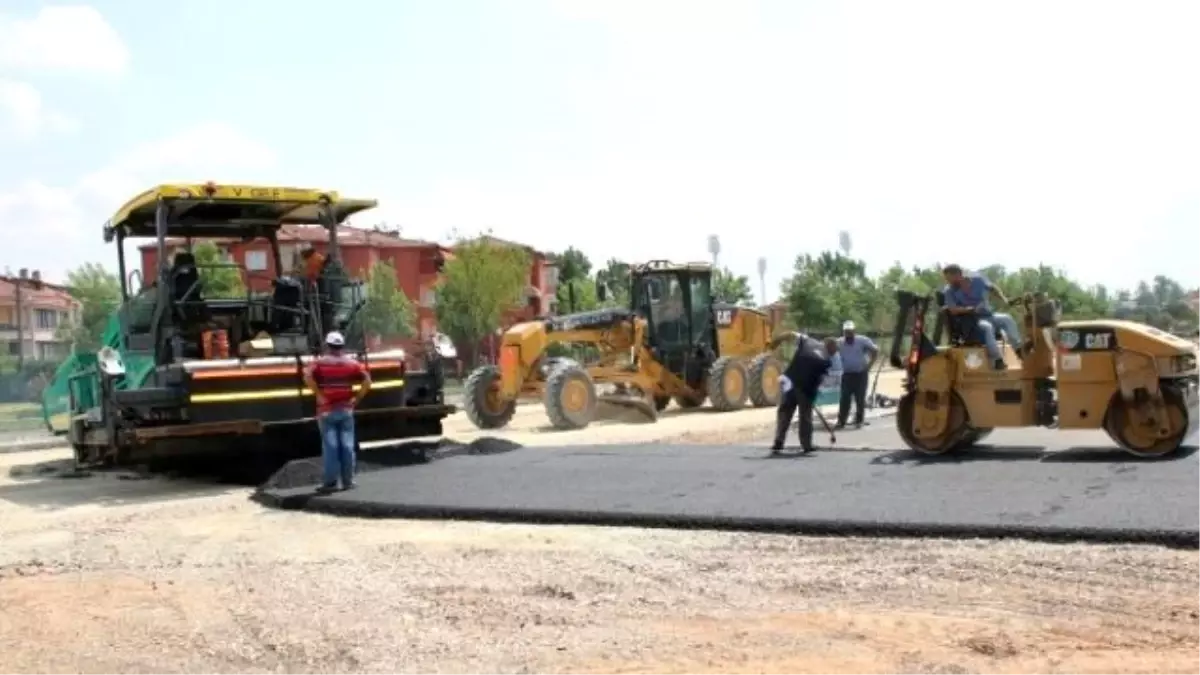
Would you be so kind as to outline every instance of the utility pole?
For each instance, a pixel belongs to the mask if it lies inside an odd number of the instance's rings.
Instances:
[[[708,250],[712,257],[712,262],[714,270],[717,270],[719,255],[721,248],[719,238],[716,234],[708,236]]]
[[[14,284],[16,319],[17,356],[18,372],[23,372],[24,360],[24,324],[23,317],[24,313],[22,287],[28,276],[28,268],[20,268],[19,275]]]

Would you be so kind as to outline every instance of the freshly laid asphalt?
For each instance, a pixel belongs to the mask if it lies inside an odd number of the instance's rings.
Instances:
[[[945,458],[925,458],[906,451],[886,417],[866,429],[839,434],[840,450],[770,459],[766,448],[749,446],[645,445],[519,448],[493,454],[474,454],[468,449],[446,452],[429,463],[395,467],[371,467],[368,453],[355,490],[325,496],[315,495],[312,486],[288,487],[287,481],[270,482],[256,495],[260,501],[278,507],[377,517],[414,517],[758,530],[816,534],[1000,537],[1148,542],[1195,548],[1200,542],[1200,463],[1194,434],[1177,455],[1154,461],[1138,460],[1121,452],[1100,432],[1059,432],[1041,429],[996,431],[982,446]]]

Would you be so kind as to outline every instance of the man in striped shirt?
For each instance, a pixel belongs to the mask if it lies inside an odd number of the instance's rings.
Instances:
[[[344,353],[345,339],[339,331],[332,331],[326,337],[327,352],[315,360],[304,373],[305,384],[315,393],[318,421],[322,442],[323,482],[319,490],[326,492],[337,490],[339,475],[344,491],[354,488],[355,450],[356,446],[354,408],[368,394],[371,383],[368,371],[361,362]],[[358,391],[353,390],[356,385],[360,385]]]

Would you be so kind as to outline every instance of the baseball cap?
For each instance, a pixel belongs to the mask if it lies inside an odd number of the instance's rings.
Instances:
[[[342,333],[338,331],[332,331],[327,334],[325,341],[327,345],[334,347],[343,347],[345,344],[345,339]]]
[[[855,324],[852,320],[848,320],[843,323],[842,328],[843,331],[851,331],[855,330]]]

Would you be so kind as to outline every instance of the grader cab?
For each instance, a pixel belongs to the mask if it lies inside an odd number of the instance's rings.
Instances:
[[[756,407],[776,404],[780,365],[768,348],[769,320],[759,311],[712,302],[712,267],[701,263],[679,264],[656,260],[630,269],[630,306],[609,308],[517,324],[503,334],[498,365],[481,366],[468,377],[464,408],[472,422],[483,429],[503,428],[512,418],[518,398],[540,396],[553,426],[560,429],[585,428],[595,419],[600,402],[635,410],[650,421],[673,400],[683,409],[699,407],[707,399],[717,411],[742,409],[749,399]],[[550,356],[546,350],[553,344],[591,345],[599,356],[585,365],[574,359]],[[606,287],[597,288],[601,301],[607,300]]]
[[[937,455],[972,447],[995,428],[1040,426],[1062,429],[1103,429],[1120,448],[1138,457],[1158,457],[1173,453],[1196,427],[1197,362],[1195,345],[1152,327],[1128,321],[1102,319],[1062,322],[1058,302],[1041,294],[1027,294],[1018,300],[1026,343],[1017,349],[1003,344],[1008,369],[994,369],[984,347],[979,324],[971,316],[955,317],[944,312],[941,295],[919,296],[901,291],[891,357],[893,366],[907,370],[906,393],[898,404],[897,423],[901,437],[911,449],[924,454]],[[931,335],[926,333],[925,322],[930,303],[936,301],[938,310]],[[904,337],[910,338],[907,356],[901,353]]]

